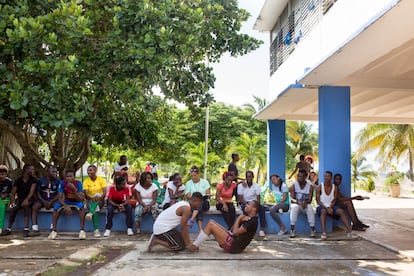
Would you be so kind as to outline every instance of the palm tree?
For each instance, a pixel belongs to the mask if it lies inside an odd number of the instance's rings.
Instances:
[[[266,135],[258,135],[252,137],[245,133],[244,132],[241,136],[236,138],[232,144],[231,149],[234,152],[238,152],[241,158],[241,163],[244,163],[244,167],[247,170],[254,170],[257,168],[256,174],[257,182],[259,182],[260,176],[260,170],[264,165],[266,161],[267,150],[266,149]]]
[[[297,157],[302,154],[307,155],[307,154],[311,155],[316,158],[318,151],[318,137],[317,133],[312,130],[312,125],[301,122],[293,121],[289,121],[286,126],[287,140],[286,138],[287,148],[287,167],[292,170],[297,161]]]
[[[251,111],[254,114],[258,112],[263,109],[267,105],[267,101],[265,98],[261,98],[257,96],[253,95],[253,103],[242,105]]]
[[[354,193],[356,189],[356,182],[360,180],[366,183],[371,179],[377,176],[377,172],[372,170],[370,165],[366,164],[365,165],[366,159],[365,157],[357,158],[354,152],[351,156],[351,167],[352,171],[351,182],[353,183],[354,187]]]
[[[188,166],[192,166],[194,165],[200,168],[200,171],[203,172],[204,170],[204,157],[205,143],[201,141],[198,145],[191,142],[185,144],[184,148],[186,149],[185,158]],[[214,152],[209,152],[207,158],[207,166],[210,177],[211,180],[211,176],[218,175],[220,171],[224,164],[224,161]]]
[[[409,177],[411,181],[414,181],[413,163],[414,141],[414,125],[404,124],[368,124],[365,128],[359,131],[356,137],[356,141],[359,146],[357,153],[358,158],[364,154],[364,153],[376,150],[378,151],[376,159],[381,162],[383,167],[390,166],[393,161],[404,161],[408,160],[409,166]]]

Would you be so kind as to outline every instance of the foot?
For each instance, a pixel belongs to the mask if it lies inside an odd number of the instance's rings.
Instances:
[[[290,232],[290,238],[295,238],[296,236],[295,237],[295,232],[296,231],[292,230]]]
[[[286,234],[287,232],[287,230],[285,229],[282,230],[282,228],[278,233],[277,235],[280,236],[282,236]]]
[[[103,236],[105,237],[109,237],[110,236],[111,230],[110,229],[106,229]]]
[[[89,212],[89,213],[86,214],[85,218],[87,221],[91,221],[93,216],[93,214]]]
[[[316,231],[315,230],[311,230],[310,234],[310,238],[311,236],[312,238],[316,237]]]
[[[79,235],[79,239],[81,240],[85,240],[86,238],[86,234],[84,230],[80,230]]]
[[[11,234],[11,230],[10,229],[6,229],[3,231],[2,232],[0,235],[0,236],[4,236],[9,235]]]
[[[354,225],[352,226],[352,230],[357,231],[364,231],[367,229],[365,228],[360,224],[356,225]]]
[[[321,234],[321,239],[323,240],[327,240],[327,235],[325,232]]]
[[[96,229],[94,232],[94,237],[101,237],[101,235],[99,229]]]
[[[153,234],[152,234],[149,241],[147,249],[148,254],[149,253],[151,252],[154,245],[155,245],[154,243],[155,239],[155,235]]]
[[[262,237],[266,236],[265,235],[265,232],[262,230],[259,231],[259,236]]]
[[[57,232],[52,230],[49,235],[48,238],[48,239],[53,240],[55,240],[57,237]]]
[[[360,221],[360,225],[364,228],[369,228],[370,226],[365,224],[361,222]]]
[[[24,230],[23,231],[23,236],[24,238],[29,237],[30,237],[29,232],[31,232],[27,229],[26,229]]]
[[[141,234],[140,226],[139,228],[137,225],[136,230],[136,234],[139,235]]]
[[[134,234],[133,230],[131,229],[133,228],[128,228],[127,231],[127,235],[129,236],[133,236]],[[138,230],[137,231],[138,233]]]

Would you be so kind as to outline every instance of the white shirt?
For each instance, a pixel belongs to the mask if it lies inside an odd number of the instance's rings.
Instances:
[[[128,168],[129,166],[128,167],[128,162],[125,163],[127,164],[121,165],[117,162],[115,162],[114,169],[114,171],[119,172],[123,170],[124,168]]]
[[[190,208],[190,206],[189,202],[185,201],[181,201],[171,206],[159,214],[153,225],[153,234],[155,235],[159,235],[163,233],[165,233],[175,228],[179,225],[181,221],[181,217],[176,214],[177,209],[183,206],[186,206]]]
[[[334,196],[335,186],[336,185],[332,184],[332,188],[330,194],[326,194],[324,186],[324,183],[321,183],[321,189],[320,202],[326,207],[330,207],[331,204],[334,199]]]
[[[238,185],[237,194],[239,195],[243,195],[243,199],[247,202],[254,201],[252,200],[257,200],[257,196],[261,194],[261,190],[260,186],[256,183],[254,183],[249,187],[247,184],[245,185],[242,184]]]
[[[152,183],[152,185],[147,189],[144,188],[139,184],[136,185],[135,188],[136,191],[140,192],[141,198],[144,204],[146,204],[146,205],[151,203],[153,199],[152,198],[153,192],[158,190],[158,187],[155,185],[157,184]]]
[[[163,207],[166,203],[170,203],[171,201],[171,199],[169,193],[169,189],[171,189],[174,195],[175,191],[176,193],[177,187],[178,186],[174,185],[173,181],[169,181],[167,184],[166,189],[164,200],[162,203],[162,205]],[[185,186],[183,185],[182,184],[179,188],[179,191],[183,191],[185,190]]]

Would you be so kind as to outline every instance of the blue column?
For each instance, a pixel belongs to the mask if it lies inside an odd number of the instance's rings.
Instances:
[[[268,123],[268,181],[271,174],[277,174],[284,179],[286,172],[286,122],[283,120],[269,120]],[[272,184],[269,180],[269,182],[270,188]]]
[[[342,183],[340,189],[345,196],[350,196],[351,192],[351,168],[350,159],[351,155],[350,100],[350,87],[341,87],[323,86],[319,88],[319,146],[319,179],[323,182],[323,176],[325,171],[331,171],[334,173],[340,173],[343,177]]]

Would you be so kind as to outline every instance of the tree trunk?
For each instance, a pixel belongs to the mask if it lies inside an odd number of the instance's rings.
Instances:
[[[413,153],[411,149],[409,149],[409,177],[412,183],[413,181],[414,183],[414,176],[413,159]]]

